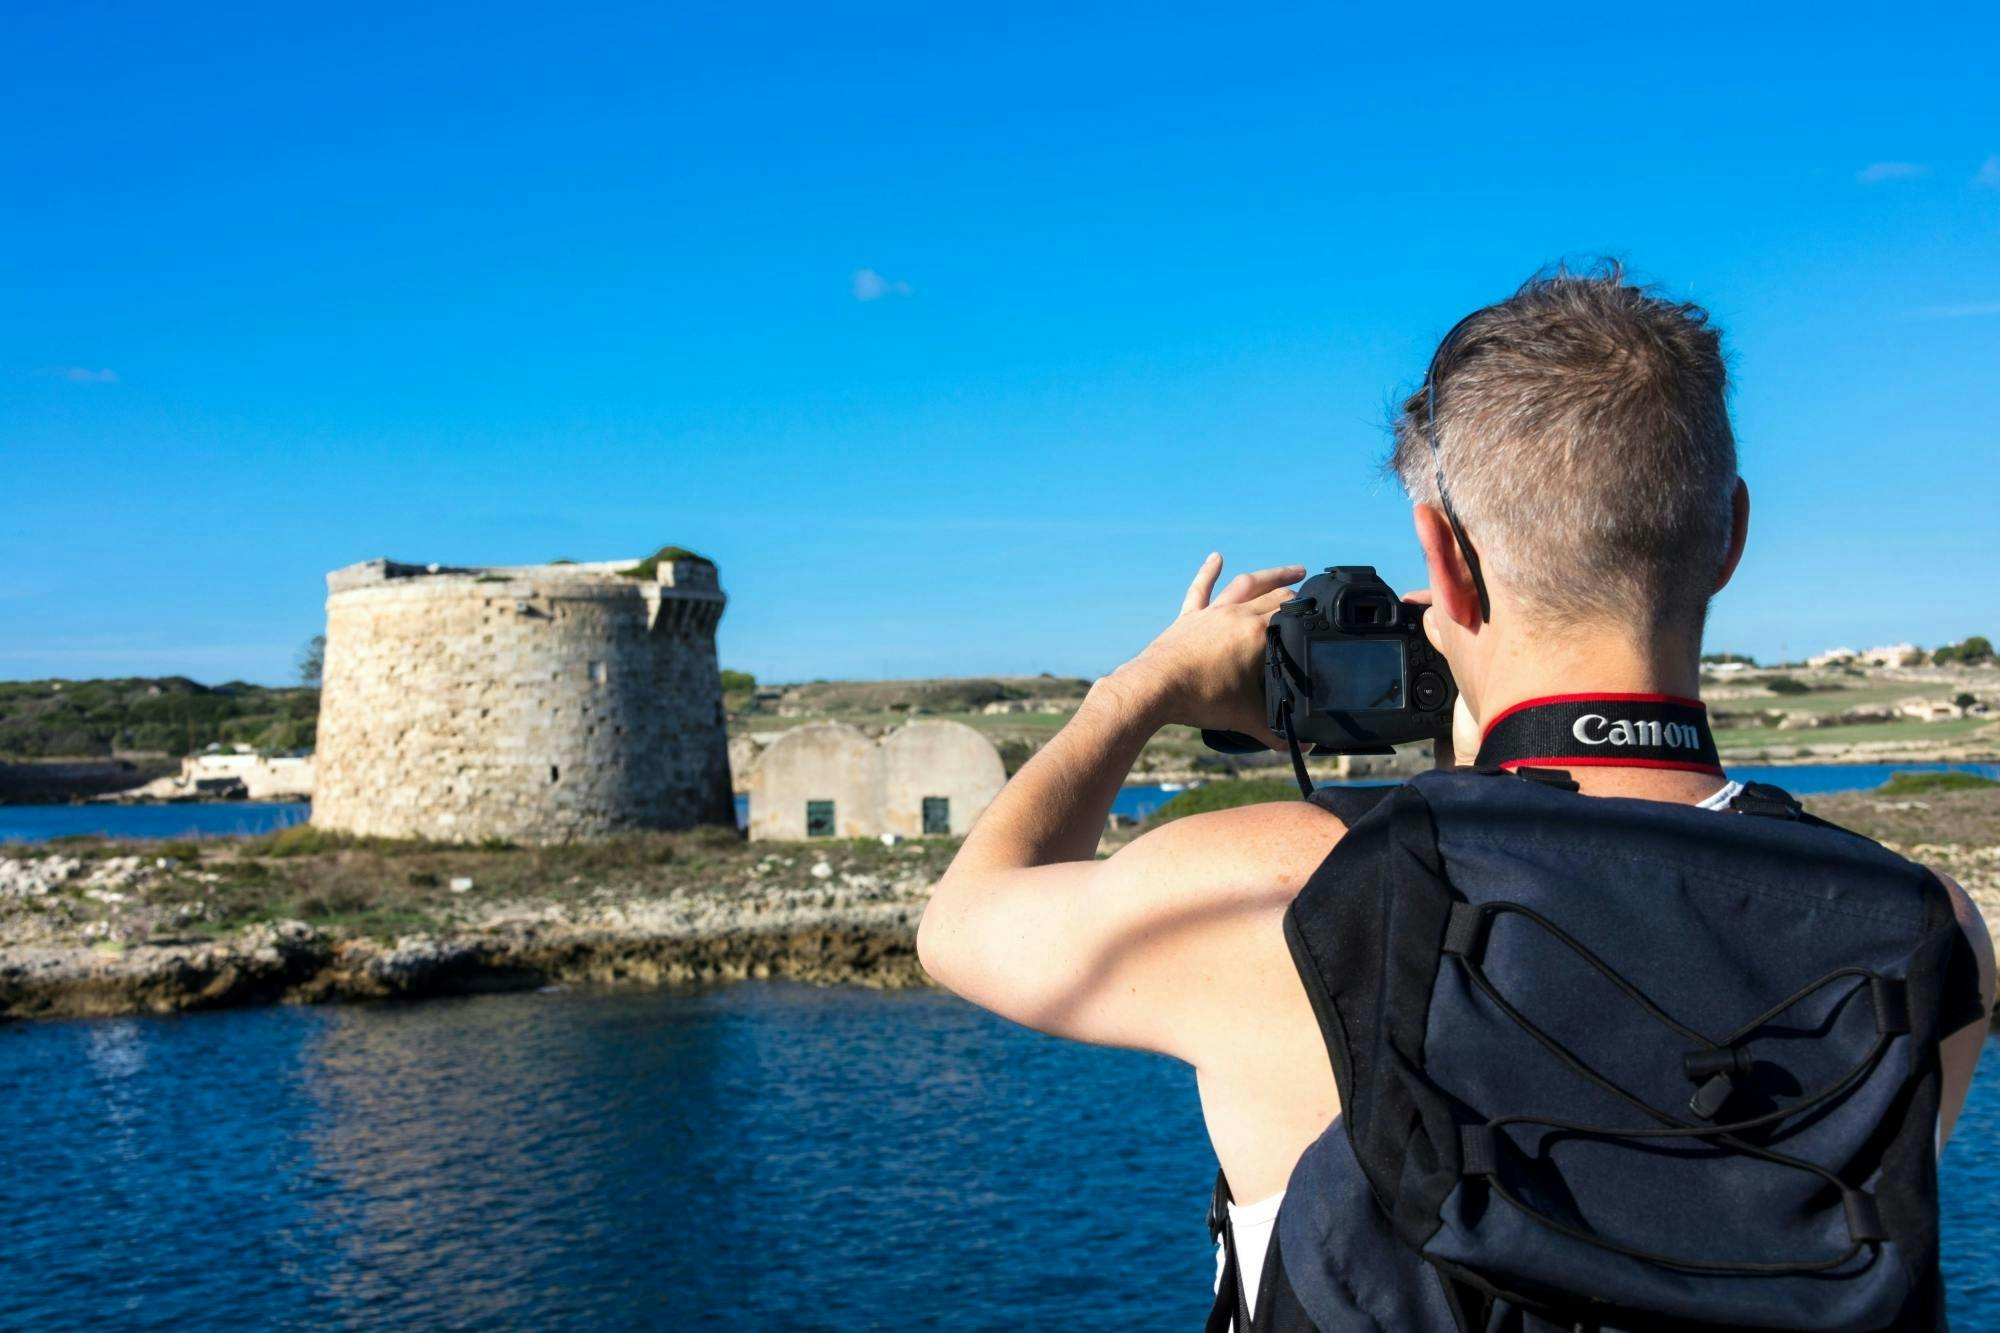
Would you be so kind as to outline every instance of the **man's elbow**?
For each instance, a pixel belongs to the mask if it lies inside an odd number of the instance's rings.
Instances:
[[[951,979],[954,963],[949,905],[941,900],[941,894],[935,890],[920,919],[916,934],[916,950],[920,965],[933,981],[947,989],[956,989]]]

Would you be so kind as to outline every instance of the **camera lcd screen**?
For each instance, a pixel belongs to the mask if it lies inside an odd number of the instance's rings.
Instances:
[[[1354,711],[1403,708],[1404,704],[1405,645],[1399,640],[1354,640],[1332,639],[1312,641],[1309,648],[1309,667],[1312,707],[1322,711]]]

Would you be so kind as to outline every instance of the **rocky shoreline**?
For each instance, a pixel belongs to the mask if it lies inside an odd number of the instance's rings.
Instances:
[[[554,851],[363,846],[286,856],[283,838],[166,845],[181,855],[146,855],[112,844],[95,857],[64,849],[0,859],[0,1019],[158,1013],[256,1004],[408,999],[573,983],[665,985],[772,979],[891,988],[928,984],[915,956],[914,929],[950,845],[850,843],[773,852],[728,835],[655,835],[569,855]]]
[[[222,941],[151,943],[127,948],[36,946],[0,948],[0,1018],[95,1017],[283,1003],[413,999],[525,989],[560,983],[668,985],[771,979],[893,988],[927,984],[914,949],[914,921],[901,912],[831,911],[814,920],[707,932],[654,927],[594,928],[566,923],[504,927],[469,935],[412,935],[393,939],[347,938],[296,920],[260,924]]]
[[[891,988],[930,984],[915,956],[914,933],[932,885],[956,848],[949,840],[751,845],[725,831],[638,837],[557,849],[471,848],[329,840],[304,827],[261,839],[24,848],[0,859],[0,1019],[109,1016],[266,1004],[410,999],[566,984],[713,984],[759,978]],[[1986,789],[1895,800],[1863,793],[1819,798],[1812,808],[1953,875],[1975,896],[1990,925],[2000,925],[2000,792]]]

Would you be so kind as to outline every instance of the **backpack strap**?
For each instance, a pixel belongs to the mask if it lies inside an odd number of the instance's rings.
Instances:
[[[1397,783],[1366,786],[1323,786],[1315,789],[1309,799],[1311,803],[1333,814],[1350,827],[1390,797],[1398,788]]]
[[[1228,1223],[1227,1206],[1231,1196],[1225,1173],[1218,1169],[1206,1220],[1211,1243],[1219,1243],[1223,1246],[1224,1261],[1219,1274],[1214,1301],[1204,1327],[1204,1333],[1231,1333],[1232,1326],[1241,1310],[1242,1302],[1238,1255],[1232,1230]],[[1248,1329],[1247,1314],[1242,1325],[1246,1333]]]
[[[1209,1208],[1208,1224],[1211,1240],[1223,1245],[1224,1259],[1214,1300],[1203,1333],[1316,1333],[1316,1328],[1287,1280],[1280,1257],[1278,1232],[1274,1226],[1265,1250],[1254,1310],[1245,1302],[1240,1260],[1227,1211],[1231,1196],[1224,1173],[1219,1169]]]

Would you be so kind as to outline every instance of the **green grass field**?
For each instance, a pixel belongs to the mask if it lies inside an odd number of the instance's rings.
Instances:
[[[1969,741],[1985,731],[1991,738],[2000,728],[1989,719],[1967,718],[1927,723],[1915,719],[1792,730],[1757,727],[1720,728],[1716,733],[1717,747],[1725,752],[1796,747],[1819,749],[1874,742],[1926,742],[1943,743]]]

